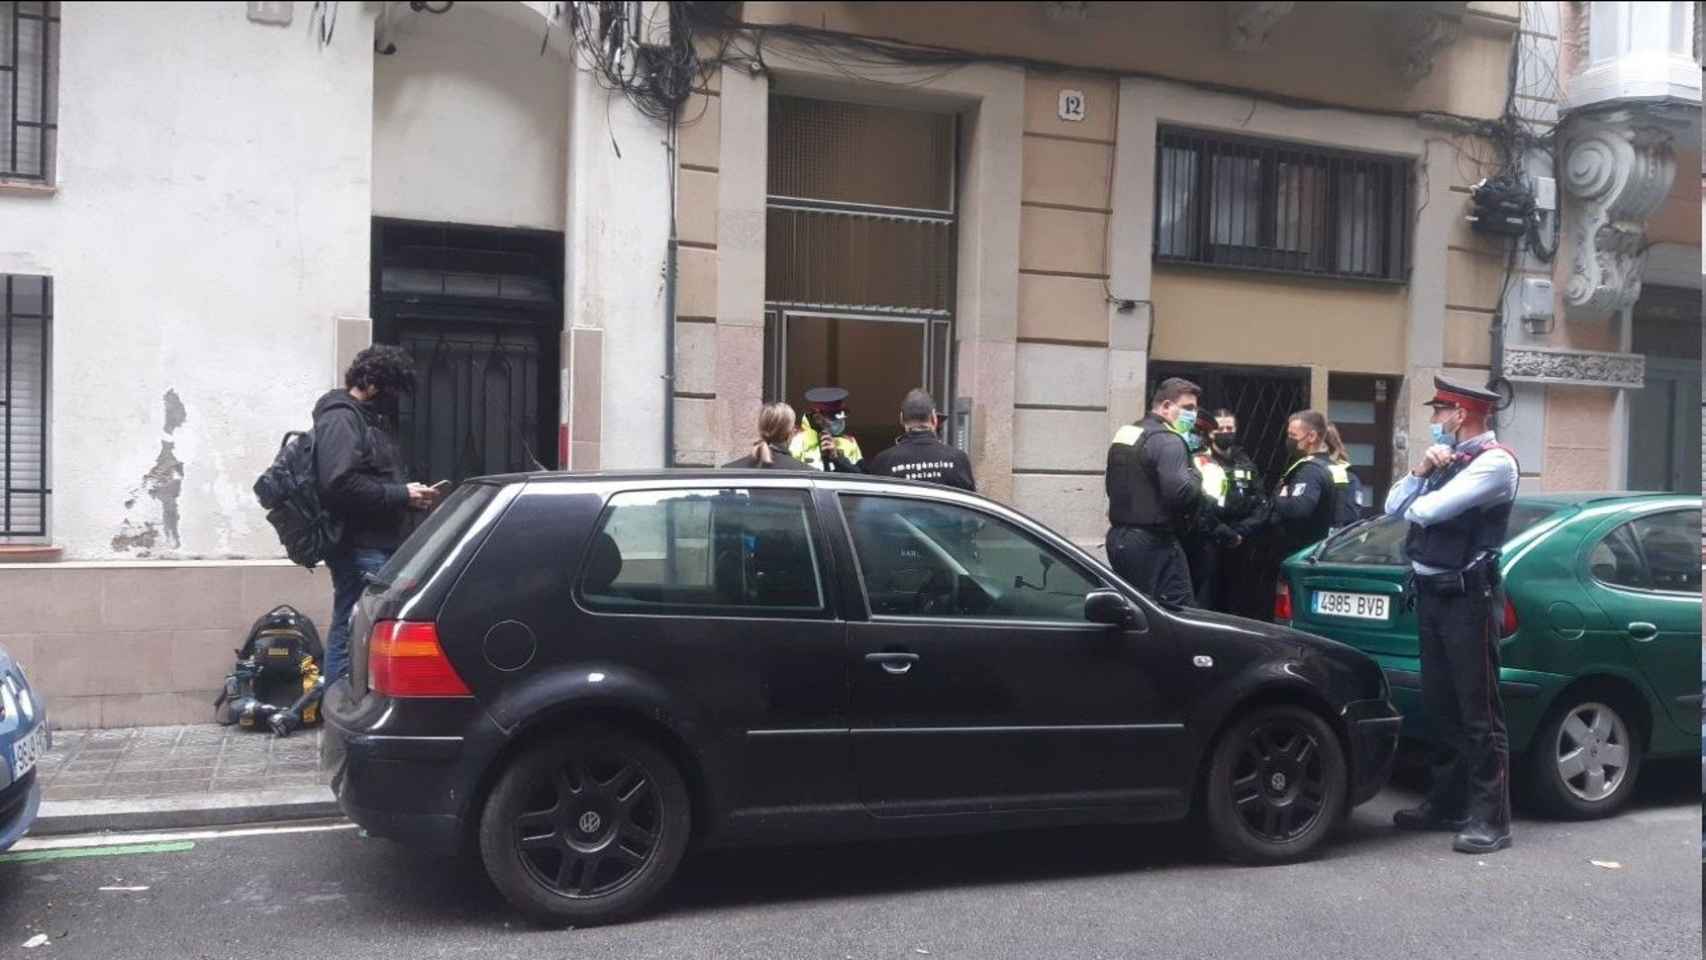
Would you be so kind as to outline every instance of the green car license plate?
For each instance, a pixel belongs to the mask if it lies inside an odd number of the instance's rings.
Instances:
[[[1334,616],[1358,619],[1384,621],[1388,619],[1390,598],[1383,595],[1328,591],[1317,591],[1313,597],[1312,612],[1318,615]]]

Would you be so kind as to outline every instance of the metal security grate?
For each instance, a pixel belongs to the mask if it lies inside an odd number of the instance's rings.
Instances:
[[[536,338],[530,331],[466,329],[453,333],[440,326],[430,330],[413,329],[403,335],[401,345],[414,356],[417,384],[414,394],[401,399],[399,425],[404,455],[412,476],[459,482],[469,477],[527,471],[537,454],[528,440],[539,432],[540,349]]]
[[[773,200],[788,198],[925,211],[952,212],[956,121],[953,115],[775,95],[770,99],[768,192]]]
[[[1205,133],[1181,128],[1162,128],[1158,135],[1154,257],[1159,261],[1266,271],[1348,277],[1398,282],[1409,277],[1410,160]]]
[[[45,538],[48,512],[48,396],[52,297],[49,277],[0,275],[0,390],[0,504],[0,538]]]
[[[1279,370],[1167,363],[1156,363],[1149,368],[1149,387],[1152,393],[1166,378],[1182,377],[1198,384],[1203,390],[1200,400],[1201,416],[1207,417],[1220,408],[1230,409],[1238,420],[1238,441],[1254,461],[1268,487],[1274,486],[1290,463],[1285,444],[1287,422],[1292,414],[1309,408],[1309,379],[1306,371]]]
[[[835,307],[877,312],[897,310],[946,316],[951,306],[954,253],[954,233],[952,220],[813,209],[800,206],[785,206],[772,202],[767,214],[767,300],[775,305],[798,307]]]
[[[40,181],[48,181],[56,131],[55,59],[59,40],[59,2],[0,2],[0,125],[0,178]]]

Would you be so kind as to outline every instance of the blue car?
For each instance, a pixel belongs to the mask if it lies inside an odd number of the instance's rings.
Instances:
[[[45,707],[30,690],[23,671],[4,646],[0,646],[0,765],[0,850],[5,850],[26,834],[36,818],[41,798],[35,767],[52,745]]]

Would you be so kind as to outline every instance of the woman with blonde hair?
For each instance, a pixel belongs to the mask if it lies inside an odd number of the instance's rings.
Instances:
[[[798,428],[794,409],[786,402],[774,402],[763,407],[758,418],[758,437],[749,455],[725,464],[724,468],[747,469],[790,469],[809,470],[813,468],[788,454],[788,443]]]

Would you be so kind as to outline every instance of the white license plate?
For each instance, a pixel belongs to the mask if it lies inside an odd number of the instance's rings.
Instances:
[[[1388,620],[1389,596],[1329,591],[1319,591],[1314,594],[1313,613],[1322,615],[1371,620]]]
[[[45,724],[40,724],[30,733],[13,745],[13,774],[12,778],[14,782],[21,779],[36,766],[46,749],[47,733]]]

